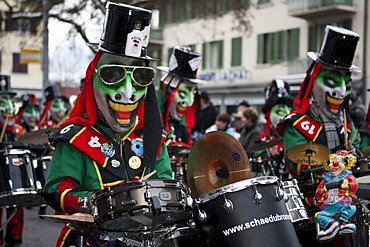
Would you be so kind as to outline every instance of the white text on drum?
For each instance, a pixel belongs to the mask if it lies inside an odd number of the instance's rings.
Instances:
[[[266,217],[258,219],[254,219],[248,222],[243,223],[245,224],[240,224],[229,228],[225,230],[223,230],[223,234],[226,236],[245,230],[263,225],[281,221],[290,221],[291,219],[289,214],[285,214],[281,215],[277,214],[275,215],[271,215],[268,217]]]

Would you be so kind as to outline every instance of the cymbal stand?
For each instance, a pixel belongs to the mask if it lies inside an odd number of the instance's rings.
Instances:
[[[76,228],[77,238],[77,247],[84,247],[85,240],[88,235],[91,229],[83,228],[80,229]],[[81,205],[79,211],[82,213],[89,213],[89,209],[87,201],[87,197],[82,198],[79,198],[78,204]]]
[[[307,166],[308,164],[308,169],[311,170],[311,157],[313,153],[313,151],[309,149],[306,150],[306,155],[308,159]],[[310,171],[310,174],[312,183],[315,183],[314,175],[312,171]]]

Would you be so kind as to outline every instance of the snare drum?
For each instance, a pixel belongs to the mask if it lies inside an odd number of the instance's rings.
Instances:
[[[34,206],[42,204],[44,201],[42,197],[37,194],[37,191],[41,188],[37,188],[36,179],[33,161],[35,156],[28,150],[18,149],[6,149],[0,151],[0,164],[1,168],[0,177],[0,207],[13,206]]]
[[[36,162],[37,162],[35,170],[36,174],[36,178],[37,188],[41,190],[45,187],[46,182],[50,167],[52,158],[52,156],[45,156],[37,159]]]
[[[284,192],[280,181],[277,177],[269,176],[252,178],[224,186],[208,193],[195,200],[196,204],[193,208],[197,225],[201,234],[203,233],[207,239],[209,246],[222,247],[246,247],[278,246],[291,247],[300,246],[289,214],[284,199]]]
[[[94,205],[94,211],[95,221],[99,229],[107,231],[112,231],[116,232],[123,231],[139,231],[173,224],[189,218],[190,214],[190,210],[188,210],[188,191],[182,182],[174,180],[148,180],[144,182],[134,182],[116,186],[101,190],[95,193],[92,197],[92,201]]]
[[[286,202],[285,201],[290,216],[296,230],[300,229],[310,222],[310,220],[302,201],[303,197],[303,195],[300,191],[299,187],[298,186],[297,180],[293,179],[292,181],[283,181],[283,188],[286,195],[287,195]]]

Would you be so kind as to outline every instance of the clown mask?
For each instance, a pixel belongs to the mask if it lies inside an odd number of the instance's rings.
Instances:
[[[93,80],[93,89],[96,102],[102,116],[113,130],[118,133],[124,133],[130,130],[136,122],[137,114],[138,110],[145,98],[147,91],[147,87],[154,81],[155,75],[155,70],[150,67],[145,67],[144,60],[130,58],[104,53],[95,69]]]
[[[7,120],[7,125],[10,126],[14,124],[15,109],[14,104],[10,95],[3,94],[1,95],[0,96],[0,121],[3,125]]]
[[[57,123],[58,123],[66,116],[68,109],[66,103],[63,99],[59,98],[55,98],[57,99],[53,99],[50,109],[51,118]]]
[[[194,104],[194,96],[197,91],[197,85],[187,81],[185,81],[180,83],[180,84],[173,100],[170,104],[169,107],[169,111],[170,115],[173,120],[180,121],[183,116],[185,111]]]
[[[313,94],[319,106],[327,116],[338,115],[340,114],[342,104],[344,103],[346,97],[350,94],[352,90],[351,81],[351,73],[347,71],[341,70],[337,70],[333,69],[323,66],[318,74],[315,79],[313,87]]]
[[[26,125],[30,127],[35,127],[40,120],[40,113],[38,109],[35,105],[30,105],[26,106],[24,111],[23,114],[23,119]]]
[[[291,107],[288,106],[284,104],[276,104],[278,105],[274,105],[271,109],[270,116],[271,126],[276,127],[277,125],[280,121],[286,115],[291,111]]]

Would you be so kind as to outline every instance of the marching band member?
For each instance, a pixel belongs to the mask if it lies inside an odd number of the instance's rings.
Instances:
[[[0,75],[0,120],[1,138],[0,142],[9,144],[11,142],[15,142],[21,135],[25,133],[25,129],[20,125],[15,122],[15,108],[13,100],[17,92],[11,91],[10,76],[4,75]],[[3,237],[3,232],[0,232],[0,244],[1,246],[5,243],[5,246],[18,246],[22,243],[22,239],[24,216],[24,209],[21,207],[6,207],[6,215],[9,221],[7,224],[6,229],[5,242]],[[0,227],[2,227],[1,218],[2,218],[3,210],[4,209],[0,208]]]
[[[159,89],[157,95],[165,131],[174,135],[177,141],[191,145],[192,130],[195,124],[198,100],[199,96],[197,92],[197,85],[203,81],[196,78],[197,71],[201,63],[202,58],[200,54],[192,51],[190,47],[175,47],[170,58],[168,67],[159,66],[158,69],[167,73],[161,80]]]
[[[94,192],[111,186],[123,184],[130,181],[136,181],[150,173],[157,171],[151,178],[170,179],[172,175],[168,154],[164,141],[163,129],[158,108],[153,81],[155,77],[155,70],[148,65],[152,59],[146,54],[150,30],[151,11],[133,6],[108,2],[103,31],[99,44],[89,44],[99,50],[87,68],[82,91],[77,100],[69,119],[61,126],[61,130],[50,139],[56,146],[49,174],[45,188],[50,206],[57,210],[62,210],[71,214],[79,212],[80,208],[78,202],[81,197],[90,200]],[[75,246],[77,233],[71,228],[65,225],[58,240],[57,246]],[[100,239],[100,233],[93,231],[86,241],[93,246],[109,245],[113,241]]]
[[[285,156],[288,170],[300,183],[316,183],[320,178],[324,170],[322,164],[312,167],[308,164],[303,162],[299,164],[291,161],[287,154],[291,148],[301,144],[314,143],[320,144],[326,147],[333,153],[339,150],[346,150],[352,154],[359,153],[359,140],[355,134],[355,127],[353,123],[349,118],[347,101],[352,89],[351,82],[351,78],[352,72],[358,72],[361,70],[352,64],[359,37],[355,32],[342,28],[330,26],[326,26],[325,32],[319,53],[309,52],[308,55],[314,61],[307,72],[306,77],[302,83],[298,95],[293,104],[296,109],[286,116],[282,122],[278,124],[278,128],[279,134],[283,136]],[[332,246],[336,245],[336,241],[342,241],[337,238],[326,243],[317,243],[315,230],[315,226],[309,225],[308,227],[297,233],[301,240],[302,246]],[[308,213],[312,216],[317,209],[312,196],[306,196],[307,208]],[[303,161],[308,158],[303,156]],[[331,229],[323,229],[330,231]]]

